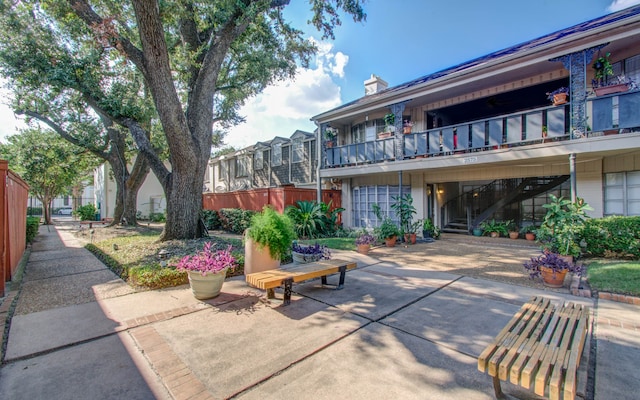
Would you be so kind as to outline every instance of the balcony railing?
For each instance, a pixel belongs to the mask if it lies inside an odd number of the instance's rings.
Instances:
[[[393,137],[335,147],[326,149],[326,157],[325,168],[340,167],[395,160],[398,145],[402,150],[403,159],[447,155],[451,154],[484,151],[507,147],[523,146],[550,141],[570,140],[570,104],[565,104],[560,106],[545,107],[522,112],[433,129],[422,132],[406,134],[402,137]],[[600,135],[609,130],[629,129],[640,126],[640,90],[595,98],[588,100],[587,110],[593,110],[589,119],[593,126],[587,135]]]

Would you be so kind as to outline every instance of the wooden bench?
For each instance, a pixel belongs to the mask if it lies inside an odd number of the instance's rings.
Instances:
[[[356,263],[342,260],[323,260],[317,262],[288,266],[277,269],[270,270],[248,274],[245,278],[247,283],[252,286],[267,291],[267,297],[271,299],[275,297],[274,288],[284,285],[284,305],[290,304],[292,288],[292,284],[320,277],[323,286],[335,286],[336,291],[342,289],[344,285],[346,271],[356,267]],[[338,285],[327,285],[326,276],[340,272],[339,281]]]
[[[577,371],[585,343],[589,319],[589,307],[568,303],[558,308],[552,305],[549,299],[534,296],[528,303],[524,304],[511,320],[499,333],[491,344],[478,356],[478,369],[492,376],[496,398],[505,398],[500,385],[500,380],[509,381],[530,390],[532,385],[535,393],[541,396],[547,395],[549,399],[560,399],[563,391],[563,399],[574,399],[576,394],[577,380]]]
[[[109,224],[114,220],[111,218],[106,218],[108,219],[103,219],[98,221],[94,221],[90,220],[80,221],[80,228],[82,228],[82,225],[89,225],[89,229],[92,229],[94,223],[95,224],[99,224],[104,225]]]

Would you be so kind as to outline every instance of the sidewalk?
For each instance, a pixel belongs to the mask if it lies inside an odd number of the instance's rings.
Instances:
[[[61,225],[56,228],[43,226],[33,246],[9,332],[4,362],[0,371],[0,393],[11,399],[111,399],[302,398],[325,399],[493,399],[492,379],[476,370],[476,357],[525,301],[534,295],[545,295],[555,302],[572,301],[594,306],[594,352],[588,360],[593,372],[585,398],[606,399],[635,399],[640,391],[640,309],[635,305],[571,296],[568,290],[550,291],[460,275],[453,266],[495,264],[497,259],[487,259],[485,244],[466,244],[466,256],[453,256],[447,252],[458,243],[446,238],[432,244],[419,244],[407,249],[376,249],[366,257],[353,252],[334,252],[334,258],[356,259],[359,268],[347,274],[344,291],[321,289],[315,281],[295,286],[291,306],[281,307],[279,300],[267,301],[263,292],[248,287],[241,276],[227,281],[220,296],[204,303],[195,299],[187,286],[163,290],[136,292],[103,266]],[[512,258],[525,260],[536,250],[523,246],[502,249]],[[536,398],[527,391],[505,383],[502,390],[519,398]]]

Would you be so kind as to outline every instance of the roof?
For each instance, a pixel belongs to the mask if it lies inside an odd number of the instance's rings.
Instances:
[[[448,75],[471,69],[475,67],[513,54],[530,51],[540,47],[549,45],[577,34],[592,31],[628,18],[640,15],[640,5],[639,5],[581,23],[529,41],[518,44],[471,60],[445,69],[380,91],[374,94],[364,96],[335,108],[322,113],[313,117],[312,120],[316,120],[323,115],[356,105],[362,105],[373,102],[382,98],[411,87],[426,83]]]

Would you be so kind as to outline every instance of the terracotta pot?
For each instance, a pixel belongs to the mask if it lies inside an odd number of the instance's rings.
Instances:
[[[519,232],[515,231],[511,231],[510,233],[509,231],[509,237],[512,239],[518,239],[519,237]]]
[[[385,239],[385,245],[388,247],[395,247],[396,242],[397,238],[398,237],[394,236],[393,237]]]
[[[403,133],[406,134],[411,134],[412,132],[412,127],[410,126],[407,126],[403,127]]]
[[[560,258],[567,262],[568,263],[572,265],[573,265],[573,256],[571,255],[559,255],[558,253],[558,258]]]
[[[334,146],[334,142],[330,141],[332,142],[326,142],[326,147],[329,148],[333,148]]]
[[[192,292],[195,298],[201,300],[209,299],[219,295],[225,279],[227,270],[225,270],[215,274],[211,273],[204,276],[199,272],[187,271],[188,273],[189,281]]]
[[[377,135],[378,139],[382,139],[391,137],[392,133],[390,132],[382,132]]]
[[[553,105],[559,105],[567,103],[567,93],[561,93],[553,95]]]
[[[368,254],[370,249],[370,245],[368,244],[360,244],[362,245],[357,245],[357,252],[362,254],[366,255]]]
[[[629,90],[629,88],[627,84],[619,84],[615,85],[612,85],[603,87],[595,88],[594,89],[595,92],[597,96],[601,96],[605,95],[610,94],[625,92]]]
[[[540,267],[540,270],[544,285],[549,287],[558,288],[563,287],[565,277],[568,271],[567,269],[560,271],[554,273],[553,269],[545,267]]]
[[[531,232],[526,232],[525,235],[526,240],[533,241],[535,240],[535,233]]]
[[[500,236],[498,232],[490,232],[490,237],[495,238],[499,237]]]
[[[611,130],[606,130],[604,131],[604,135],[615,135],[619,133],[619,131],[618,129],[615,129]]]

